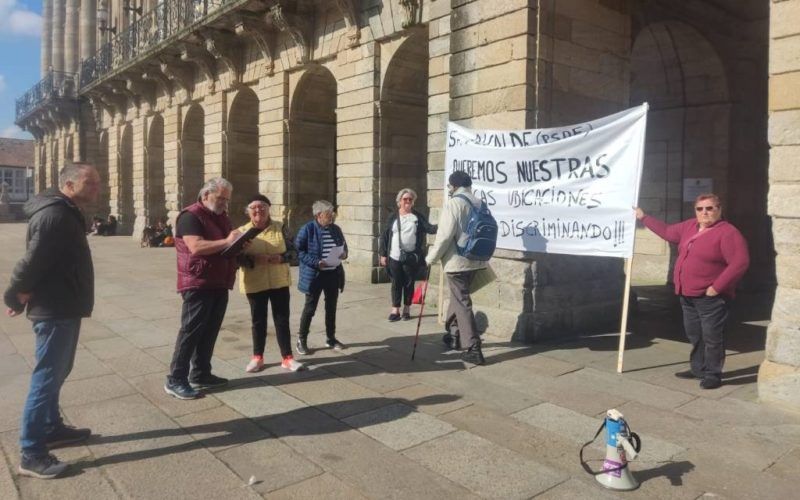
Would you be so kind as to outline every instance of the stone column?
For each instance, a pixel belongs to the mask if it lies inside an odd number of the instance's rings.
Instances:
[[[800,411],[800,315],[800,208],[796,202],[800,189],[800,168],[796,162],[800,151],[800,97],[796,91],[800,75],[800,60],[796,57],[800,30],[800,0],[781,1],[773,1],[771,7],[769,61],[769,133],[770,153],[768,211],[773,220],[772,229],[776,253],[776,272],[778,285],[766,342],[765,359],[759,370],[758,387],[760,399],[787,407],[795,411]]]
[[[80,0],[66,0],[65,15],[64,52],[64,65],[66,73],[76,73],[78,69],[79,55],[79,6]]]
[[[42,9],[42,16],[43,22],[41,40],[41,76],[44,77],[48,73],[52,63],[52,23],[53,7],[52,0],[43,0]]]
[[[96,53],[96,42],[97,32],[96,27],[97,5],[97,0],[80,0],[80,60],[91,58]]]
[[[52,0],[53,9],[52,20],[52,66],[54,71],[63,72],[65,68],[64,52],[65,30],[65,0]]]

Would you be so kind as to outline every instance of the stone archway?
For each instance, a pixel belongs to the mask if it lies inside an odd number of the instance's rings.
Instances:
[[[74,155],[73,136],[69,135],[66,140],[65,153],[65,165],[74,161]]]
[[[98,145],[96,163],[96,168],[100,177],[101,182],[97,205],[99,214],[106,216],[110,206],[109,166],[108,158],[109,154],[108,132],[104,130],[100,134],[98,141]]]
[[[123,129],[120,140],[119,152],[117,196],[117,214],[111,214],[118,218],[118,234],[132,234],[135,220],[133,193],[133,128],[131,124],[126,124]]]
[[[204,122],[205,116],[203,108],[198,104],[194,104],[186,111],[182,129],[179,179],[180,179],[179,202],[181,209],[195,202],[205,179],[204,166]]]
[[[50,174],[49,181],[49,186],[58,188],[58,175],[59,171],[58,162],[58,146],[59,148],[58,140],[54,140],[51,145],[51,152],[49,156],[50,160],[49,170]]]
[[[229,213],[234,223],[243,220],[243,214],[248,200],[251,196],[259,191],[258,144],[259,138],[258,126],[259,108],[259,100],[255,93],[249,87],[244,87],[237,92],[230,107],[227,135],[227,168],[224,176],[231,182],[234,188]]]
[[[317,199],[325,199],[337,206],[336,144],[337,132],[336,127],[337,83],[330,71],[321,66],[311,66],[301,78],[293,95],[290,111],[289,132],[289,161],[288,184],[285,190],[287,198],[287,218],[290,230],[295,231],[304,223],[312,218],[311,206]]]
[[[38,169],[37,188],[37,192],[41,192],[47,189],[47,174],[48,162],[47,164],[48,158],[47,149],[45,145],[40,145],[40,159]]]
[[[147,222],[153,224],[167,216],[165,189],[164,152],[164,121],[160,114],[155,114],[151,120],[147,140],[147,165],[145,194]]]
[[[709,190],[721,195],[724,204],[727,200],[730,140],[729,136],[731,105],[725,69],[719,56],[705,37],[688,25],[674,21],[647,24],[638,34],[633,45],[631,60],[631,105],[649,102],[646,153],[639,202],[645,212],[672,224],[692,216],[693,199],[684,199],[684,180],[697,179],[700,186],[711,184]],[[634,261],[634,279],[641,282],[665,282],[670,280],[671,257],[668,245],[646,230],[639,230],[637,234],[637,255]]]
[[[427,153],[428,83],[428,39],[423,33],[416,33],[403,42],[389,62],[381,91],[380,110],[380,164],[379,175],[381,215],[378,220],[383,221],[390,211],[396,210],[396,195],[401,188],[413,188],[419,196],[415,207],[427,215]]]

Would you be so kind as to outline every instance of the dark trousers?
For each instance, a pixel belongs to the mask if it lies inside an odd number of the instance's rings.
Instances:
[[[414,267],[404,266],[398,261],[388,257],[388,268],[391,281],[392,307],[400,307],[402,299],[403,305],[410,306],[412,301],[414,289],[414,274],[416,269]]]
[[[311,321],[316,311],[319,301],[320,295],[324,293],[325,299],[325,322],[327,339],[331,341],[335,340],[336,322],[336,311],[339,292],[339,279],[337,271],[321,271],[312,286],[311,293],[306,294],[305,299],[305,304],[301,316],[298,336],[302,339],[306,339],[309,332]]]
[[[469,289],[477,270],[452,273],[447,273],[450,292],[450,298],[446,324],[451,335],[460,337],[461,346],[467,348],[480,344],[480,336],[478,332],[472,307],[472,302]]]
[[[723,334],[729,315],[729,300],[719,295],[712,297],[707,296],[699,297],[691,297],[681,296],[680,300],[683,312],[683,317],[685,332],[692,346],[690,357],[691,371],[698,376],[721,377],[723,367],[725,359],[725,351]]]
[[[224,316],[228,301],[228,289],[221,290],[191,290],[182,292],[183,302],[181,317],[181,325],[176,342],[173,356],[170,366],[169,380],[174,383],[185,382],[190,379],[196,381],[204,375],[211,374],[211,360],[217,338]]]
[[[262,357],[264,353],[267,333],[267,311],[268,305],[271,301],[272,315],[277,340],[281,353],[281,357],[292,355],[289,321],[290,301],[289,287],[285,287],[246,294],[250,305],[252,325],[253,353]]]

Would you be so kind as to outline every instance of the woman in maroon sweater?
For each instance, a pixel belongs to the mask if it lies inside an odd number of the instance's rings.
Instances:
[[[690,358],[690,370],[676,373],[676,377],[701,379],[700,387],[713,390],[721,385],[721,376],[725,358],[723,335],[729,312],[730,301],[734,298],[736,285],[749,267],[749,257],[746,243],[740,232],[731,224],[721,219],[722,210],[719,198],[713,194],[702,194],[695,201],[696,218],[670,225],[647,215],[639,207],[635,208],[636,216],[649,229],[663,239],[678,246],[678,256],[675,263],[673,280],[676,294],[680,296],[685,332],[692,346]]]

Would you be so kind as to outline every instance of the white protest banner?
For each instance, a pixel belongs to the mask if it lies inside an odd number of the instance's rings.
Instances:
[[[631,257],[633,250],[635,218],[632,208],[637,204],[643,157],[648,104],[643,105],[593,121],[566,127],[512,131],[471,130],[452,123],[448,123],[445,175],[445,183],[452,172],[459,170],[467,172],[472,179],[475,194],[486,202],[499,225],[498,248],[549,253],[598,256]]]

